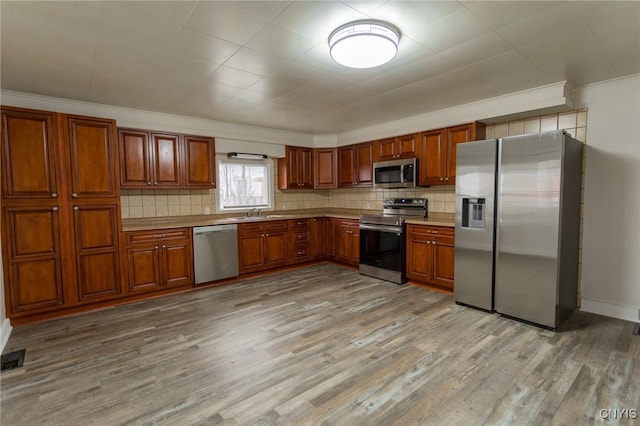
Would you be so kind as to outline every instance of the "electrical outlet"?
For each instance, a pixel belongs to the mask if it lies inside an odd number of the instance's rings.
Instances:
[[[208,215],[211,214],[211,208],[209,207],[205,207],[204,210],[204,214]]]
[[[371,208],[371,203],[369,202],[366,203],[366,208],[369,209]]]

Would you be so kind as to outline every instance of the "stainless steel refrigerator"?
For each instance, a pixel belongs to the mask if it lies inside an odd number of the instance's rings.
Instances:
[[[455,234],[455,274],[454,293],[456,302],[530,322],[555,330],[577,306],[577,295],[582,161],[583,145],[561,130],[554,131],[459,144],[457,148]]]

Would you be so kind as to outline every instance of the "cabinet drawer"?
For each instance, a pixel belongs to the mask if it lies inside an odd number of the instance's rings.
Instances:
[[[289,220],[290,229],[292,230],[307,229],[309,228],[310,219],[291,219],[293,220]]]
[[[286,231],[287,229],[287,221],[271,221],[265,223],[265,228],[266,232],[270,233],[274,233],[280,231]]]
[[[291,241],[295,243],[300,243],[298,242],[307,243],[309,242],[309,232],[307,231],[294,231],[291,235]]]
[[[428,236],[429,238],[438,237],[453,237],[456,229],[449,227],[430,226],[422,225],[416,225],[410,224],[407,229],[409,234],[415,236],[419,235],[424,236]]]
[[[256,235],[261,236],[264,232],[264,223],[244,223],[238,225],[238,234],[243,236],[247,236]]]
[[[455,238],[452,236],[440,236],[434,239],[439,244],[443,245],[454,246],[455,244]]]
[[[181,228],[179,229],[153,230],[154,231],[132,231],[126,233],[126,241],[127,245],[154,242],[160,240],[167,240],[190,239],[190,228]]]
[[[294,249],[291,254],[294,261],[298,260],[302,260],[310,257],[310,249],[307,245],[307,247],[298,248],[294,248]]]

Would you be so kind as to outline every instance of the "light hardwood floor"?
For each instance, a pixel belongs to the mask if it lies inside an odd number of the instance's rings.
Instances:
[[[408,285],[401,286],[360,275],[355,271],[331,264],[319,265],[246,280],[229,285],[170,296],[15,329],[4,352],[26,347],[25,367],[1,373],[1,425],[114,425],[153,424],[166,425],[217,424],[240,425],[451,425],[640,424],[639,419],[601,419],[600,409],[640,409],[640,337],[632,334],[634,324],[576,311],[557,334],[495,315],[456,305],[452,296]]]

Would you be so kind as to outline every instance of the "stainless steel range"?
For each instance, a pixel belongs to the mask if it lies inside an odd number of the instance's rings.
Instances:
[[[410,218],[426,218],[428,213],[428,203],[426,198],[394,198],[384,200],[382,214],[360,216],[360,256],[359,273],[401,284],[406,282],[406,251],[405,236],[406,232],[405,221]]]

